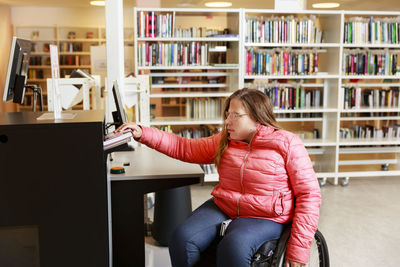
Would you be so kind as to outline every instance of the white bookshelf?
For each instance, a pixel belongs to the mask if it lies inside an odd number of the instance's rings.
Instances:
[[[344,108],[345,93],[343,87],[358,87],[362,90],[397,90],[400,86],[400,72],[393,75],[346,75],[343,71],[344,52],[355,49],[366,50],[388,50],[394,53],[399,53],[400,43],[345,43],[345,23],[355,17],[380,19],[400,16],[400,12],[366,11],[325,11],[309,10],[296,12],[259,9],[226,9],[222,11],[217,9],[138,9],[134,12],[136,21],[138,12],[170,13],[177,25],[193,17],[193,24],[200,16],[227,16],[226,22],[220,24],[237,26],[238,37],[220,38],[213,37],[169,38],[138,38],[135,28],[134,44],[146,42],[168,43],[187,42],[200,42],[210,44],[224,42],[230,46],[225,56],[230,59],[227,63],[236,65],[222,66],[138,66],[135,58],[135,71],[147,72],[152,78],[162,77],[166,79],[176,78],[186,78],[225,77],[229,82],[210,84],[200,84],[192,83],[186,84],[170,82],[163,84],[153,84],[152,92],[148,94],[147,99],[170,99],[227,98],[235,89],[247,87],[250,82],[253,88],[264,90],[264,84],[275,84],[280,87],[298,87],[308,90],[321,90],[320,106],[308,108],[278,108],[274,109],[279,124],[285,129],[292,131],[298,128],[302,130],[315,128],[319,130],[319,139],[302,139],[313,162],[318,178],[332,180],[333,184],[338,184],[341,178],[347,179],[354,177],[400,176],[400,168],[398,157],[400,153],[400,138],[375,138],[365,139],[361,138],[341,139],[339,130],[352,124],[361,125],[377,124],[376,128],[400,123],[400,106],[366,108]],[[246,53],[250,48],[262,51],[318,51],[319,60],[317,72],[303,75],[257,75],[246,73]],[[285,18],[291,16],[301,19],[315,19],[314,23],[322,32],[322,42],[297,42],[282,41],[278,42],[250,41],[246,36],[248,30],[247,19]],[[164,125],[186,126],[207,124],[212,125],[221,125],[223,120],[189,120],[184,116],[148,118],[148,124],[157,126]],[[192,92],[196,88],[200,89],[215,88],[216,92]],[[219,181],[216,174],[206,175],[206,181]],[[380,170],[381,165],[389,165],[389,170]],[[186,90],[174,93],[169,90]],[[164,92],[156,91],[164,88]]]

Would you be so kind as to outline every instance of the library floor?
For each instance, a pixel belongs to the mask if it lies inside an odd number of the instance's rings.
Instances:
[[[319,224],[319,229],[324,235],[328,243],[331,267],[375,267],[380,266],[391,267],[400,266],[400,177],[386,177],[384,178],[357,178],[351,179],[348,187],[335,186],[328,184],[321,190],[323,199]],[[171,266],[167,247],[156,247],[152,238],[146,238],[146,267],[167,267]],[[197,207],[210,197],[213,186],[196,186],[191,187],[193,209]]]

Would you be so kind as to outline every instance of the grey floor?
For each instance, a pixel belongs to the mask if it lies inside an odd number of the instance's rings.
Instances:
[[[321,190],[323,198],[319,226],[320,231],[324,234],[328,243],[331,267],[360,267],[378,267],[382,266],[389,267],[400,267],[400,177],[386,177],[384,178],[358,178],[352,179],[347,187],[336,186],[328,184]],[[166,267],[171,266],[167,247],[157,247],[151,237],[146,239],[146,267]],[[201,186],[196,185],[191,188],[193,209],[197,207],[210,197],[210,193],[213,187],[209,185]]]

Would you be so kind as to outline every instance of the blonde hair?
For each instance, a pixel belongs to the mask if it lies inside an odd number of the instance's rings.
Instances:
[[[232,99],[236,99],[240,100],[244,107],[246,111],[253,120],[261,124],[261,125],[273,127],[275,129],[280,129],[276,121],[275,116],[273,112],[273,107],[271,102],[268,96],[261,91],[252,89],[245,88],[240,90],[235,91],[225,102],[223,113],[224,122],[226,119],[226,113],[229,109],[230,103]],[[228,146],[228,132],[225,123],[222,132],[222,137],[217,150],[214,160],[215,165],[218,167],[220,163],[223,154]]]

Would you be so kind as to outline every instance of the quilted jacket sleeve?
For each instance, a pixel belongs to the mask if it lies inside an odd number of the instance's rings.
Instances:
[[[169,156],[186,162],[202,164],[208,164],[213,163],[215,154],[221,138],[221,134],[219,133],[210,137],[194,139],[189,139],[170,133],[165,132],[152,128],[141,126],[142,130],[142,136],[138,141],[160,152]]]
[[[295,197],[295,207],[294,216],[292,224],[291,234],[287,248],[286,258],[292,260],[303,263],[308,263],[311,244],[314,236],[317,229],[319,217],[319,209],[321,202],[321,196],[318,181],[308,154],[301,140],[298,136],[294,136],[291,140],[289,144],[286,163],[286,167],[290,181]]]

